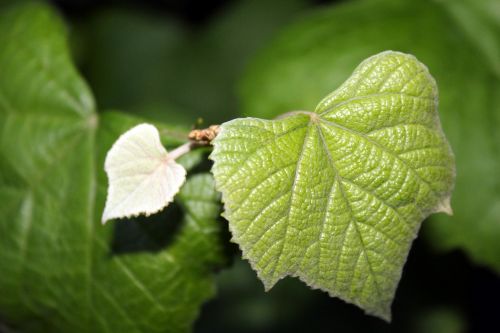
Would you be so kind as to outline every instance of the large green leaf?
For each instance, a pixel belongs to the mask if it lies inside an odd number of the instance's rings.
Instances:
[[[456,155],[457,169],[457,183],[452,199],[454,216],[437,215],[431,222],[424,225],[425,234],[431,236],[435,246],[447,249],[461,246],[477,262],[490,265],[500,271],[500,178],[497,173],[500,168],[499,132],[500,120],[500,82],[495,72],[498,62],[493,66],[495,44],[490,44],[490,54],[477,49],[470,39],[462,33],[463,29],[441,4],[426,0],[404,1],[356,1],[324,9],[285,30],[263,54],[250,67],[242,86],[241,94],[244,114],[268,118],[295,109],[309,109],[315,105],[316,101],[341,83],[357,63],[372,54],[388,49],[411,53],[428,66],[436,79],[440,93],[439,110],[443,127]],[[493,28],[484,33],[494,33]]]
[[[48,332],[180,332],[188,330],[197,313],[200,304],[214,293],[210,268],[221,260],[216,219],[219,211],[218,200],[210,175],[198,175],[190,179],[179,194],[177,209],[173,206],[157,218],[155,232],[138,227],[136,222],[119,222],[116,232],[113,223],[104,227],[100,223],[107,181],[103,169],[105,153],[120,134],[139,121],[116,113],[97,115],[90,91],[77,74],[69,59],[63,26],[58,17],[43,4],[31,4],[10,9],[0,15],[0,197],[0,319],[9,325],[20,330]],[[186,133],[160,126],[163,142],[168,145],[178,144]],[[125,229],[135,228],[138,247],[124,241]],[[183,163],[188,169],[195,162],[196,156],[187,156]],[[161,236],[168,233],[168,239]]]
[[[363,308],[368,312],[389,320],[391,303],[410,247],[423,219],[433,212],[450,212],[449,202],[454,180],[454,160],[449,145],[443,135],[437,113],[437,88],[427,69],[412,56],[394,52],[385,52],[365,60],[342,86],[324,99],[313,112],[302,111],[292,112],[282,119],[270,121],[253,118],[239,119],[223,124],[215,142],[211,157],[214,161],[213,173],[225,204],[225,216],[228,220],[234,238],[268,289],[286,275],[297,276],[314,288],[319,288]]]

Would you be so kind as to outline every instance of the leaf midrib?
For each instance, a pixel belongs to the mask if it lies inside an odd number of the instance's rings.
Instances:
[[[362,251],[369,268],[370,273],[373,277],[376,292],[380,299],[382,295],[379,284],[376,278],[377,276],[374,271],[370,260],[366,252],[366,246],[363,238],[359,229],[357,225],[357,220],[354,215],[352,208],[349,201],[347,197],[342,183],[340,177],[340,175],[330,151],[326,143],[321,127],[318,123],[314,123],[317,128],[319,137],[325,152],[330,162],[329,165],[332,169],[335,175],[335,179],[332,183],[332,187],[337,183],[342,196],[349,210],[349,214],[351,217],[349,224],[346,228],[346,231],[343,238],[345,240],[346,235],[349,228],[349,225],[353,225],[361,243]],[[366,278],[363,282],[362,291],[366,283]],[[339,256],[342,251],[344,244],[342,244],[342,248],[339,252]]]

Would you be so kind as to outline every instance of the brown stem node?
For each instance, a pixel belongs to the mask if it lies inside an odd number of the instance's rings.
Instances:
[[[207,128],[203,129],[195,129],[190,132],[188,136],[189,140],[190,140],[198,144],[205,145],[210,144],[215,138],[219,132],[220,130],[220,125],[212,125]]]

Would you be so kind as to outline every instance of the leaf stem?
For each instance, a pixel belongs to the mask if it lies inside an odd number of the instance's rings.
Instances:
[[[192,150],[192,147],[193,149],[195,145],[193,142],[189,141],[185,143],[168,153],[169,157],[170,157],[175,160],[183,155],[184,155]]]

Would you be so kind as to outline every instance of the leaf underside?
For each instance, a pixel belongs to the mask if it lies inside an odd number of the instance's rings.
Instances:
[[[213,170],[217,187],[221,192],[234,242],[238,243],[267,289],[287,275],[298,277],[312,287],[321,289],[348,302],[358,305],[368,313],[390,320],[390,306],[410,247],[424,218],[435,212],[452,213],[449,203],[455,175],[453,154],[442,131],[437,111],[437,87],[427,68],[410,55],[394,52],[383,52],[364,61],[341,87],[321,101],[314,112],[300,111],[288,113],[280,119],[271,121],[253,118],[237,119],[223,124],[210,157],[214,160]]]
[[[121,135],[106,155],[105,168],[109,182],[107,199],[102,218],[103,223],[110,219],[137,216],[141,214],[148,216],[157,212],[168,206],[186,179],[186,170],[167,154],[166,149],[162,146],[158,130],[152,125],[144,123],[134,127]]]

